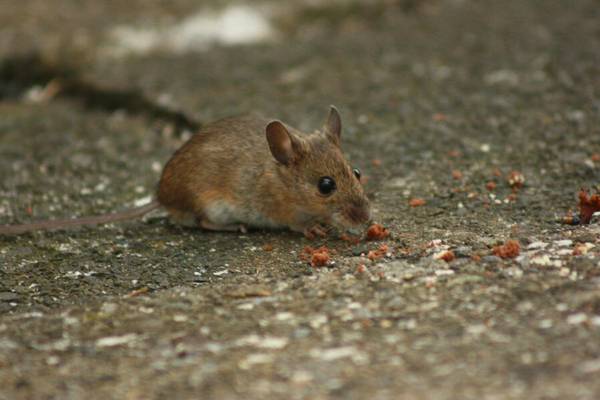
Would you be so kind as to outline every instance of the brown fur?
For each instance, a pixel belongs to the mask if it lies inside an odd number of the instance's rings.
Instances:
[[[339,146],[339,134],[329,130],[342,128],[337,111],[333,107],[324,130],[307,135],[285,125],[295,144],[296,156],[286,165],[276,161],[267,141],[266,128],[270,121],[257,116],[249,116],[225,119],[206,126],[178,150],[164,168],[158,191],[158,201],[169,210],[193,214],[200,220],[206,219],[213,225],[207,212],[211,205],[227,204],[247,218],[238,218],[230,223],[254,226],[256,220],[266,218],[275,223],[299,231],[305,231],[316,224],[334,225],[345,228],[367,222],[369,218],[369,203],[359,182],[343,155]],[[320,195],[317,185],[322,176],[329,176],[337,182],[337,190],[329,196]]]

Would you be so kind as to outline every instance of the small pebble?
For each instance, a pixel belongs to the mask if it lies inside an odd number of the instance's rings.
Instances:
[[[567,323],[572,324],[580,324],[584,322],[588,319],[587,315],[584,313],[576,313],[578,314],[573,314],[568,316],[567,319]]]
[[[486,263],[499,263],[503,260],[500,257],[492,255],[487,255],[483,257],[482,256],[481,260]]]
[[[456,257],[461,258],[467,258],[471,256],[472,252],[472,248],[468,246],[462,246],[458,247],[453,251]]]
[[[19,299],[19,295],[17,293],[9,292],[0,292],[0,302],[7,302],[16,301]]]
[[[539,249],[543,249],[547,247],[548,245],[549,244],[544,242],[538,241],[537,241],[528,245],[527,248],[529,250]]]
[[[569,239],[564,239],[566,240],[560,240],[553,242],[559,247],[567,247],[572,246],[573,242],[573,241]]]
[[[359,256],[363,254],[367,254],[369,250],[367,245],[357,245],[352,248],[352,255],[355,256]]]

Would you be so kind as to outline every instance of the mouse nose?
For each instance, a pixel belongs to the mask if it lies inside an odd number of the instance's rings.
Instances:
[[[370,219],[370,206],[367,200],[361,199],[354,199],[351,203],[346,212],[348,219],[352,222],[356,224],[360,224],[367,223]]]

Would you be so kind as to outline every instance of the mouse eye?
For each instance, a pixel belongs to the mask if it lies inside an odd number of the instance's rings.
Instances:
[[[356,168],[354,168],[353,171],[354,176],[360,181],[361,175],[360,169]]]
[[[329,195],[334,192],[336,188],[336,184],[333,178],[327,176],[319,178],[318,187],[320,193],[324,195]]]

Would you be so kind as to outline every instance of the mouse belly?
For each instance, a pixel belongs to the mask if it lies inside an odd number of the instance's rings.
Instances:
[[[229,227],[242,224],[247,227],[262,228],[282,228],[284,225],[273,220],[254,210],[241,206],[236,205],[223,201],[214,201],[203,208],[203,217],[211,224],[215,226]]]

